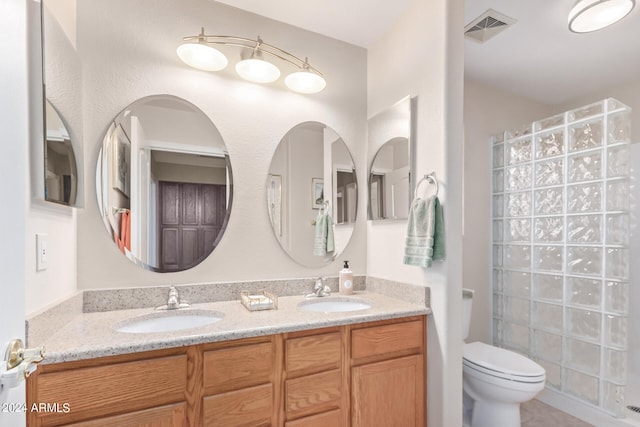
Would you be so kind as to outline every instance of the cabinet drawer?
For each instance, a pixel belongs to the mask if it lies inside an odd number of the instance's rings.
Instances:
[[[273,365],[273,354],[272,343],[264,343],[204,352],[204,395],[210,395],[253,386],[270,382]]]
[[[329,412],[318,414],[285,423],[285,427],[337,427],[342,426],[342,414],[341,410],[334,410]]]
[[[271,383],[259,386],[241,390],[229,392],[203,398],[203,414],[205,426],[222,426],[226,427],[245,426],[251,426],[255,427],[272,425],[272,412],[273,391]]]
[[[133,412],[132,413],[109,417],[67,425],[66,427],[146,427],[150,426],[157,427],[181,427],[187,424],[186,415],[186,405],[182,403],[173,405]]]
[[[298,378],[286,381],[286,397],[285,399],[287,418],[289,420],[312,414],[339,408],[342,394],[342,380],[341,369],[327,372]]]
[[[352,359],[359,359],[387,354],[404,352],[413,353],[418,353],[422,352],[425,337],[424,332],[423,322],[419,320],[414,321],[398,323],[352,330]]]
[[[105,416],[115,413],[123,413],[184,401],[187,378],[187,357],[182,355],[115,364],[39,374],[37,378],[37,402],[69,404],[70,413],[41,413],[37,414],[42,426],[51,426]]]
[[[287,372],[287,378],[293,378],[339,368],[341,367],[341,336],[340,332],[330,333],[286,340],[286,357],[285,368]]]

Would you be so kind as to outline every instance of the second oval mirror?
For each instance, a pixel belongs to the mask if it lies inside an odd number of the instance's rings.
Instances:
[[[332,261],[345,249],[351,238],[356,218],[358,191],[354,162],[346,144],[337,133],[323,124],[316,122],[305,122],[294,127],[282,138],[273,156],[266,185],[266,194],[270,220],[277,240],[290,257],[301,265],[312,267],[320,267]]]
[[[132,261],[147,269],[160,272],[181,271],[199,264],[214,250],[224,233],[231,210],[232,192],[232,175],[226,147],[218,130],[203,112],[189,102],[173,96],[161,95],[143,98],[131,104],[117,116],[107,130],[99,157],[96,178],[99,205],[104,224],[120,251]]]

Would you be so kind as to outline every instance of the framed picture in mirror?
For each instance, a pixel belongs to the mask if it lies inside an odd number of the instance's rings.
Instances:
[[[113,188],[118,190],[128,198],[130,195],[130,181],[131,145],[128,137],[122,128],[119,125],[115,134],[115,140],[113,144],[113,161],[112,186]]]
[[[270,219],[273,225],[276,235],[282,237],[282,179],[281,175],[269,174],[268,179],[268,189],[267,194]]]
[[[321,208],[324,202],[324,184],[323,179],[319,178],[312,178],[312,208],[317,209]]]

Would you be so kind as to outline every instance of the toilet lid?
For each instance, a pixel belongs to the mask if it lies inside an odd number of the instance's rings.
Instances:
[[[486,369],[493,371],[521,377],[538,377],[545,374],[545,370],[541,366],[529,359],[517,353],[480,342],[469,343],[464,345],[464,360],[480,366]]]

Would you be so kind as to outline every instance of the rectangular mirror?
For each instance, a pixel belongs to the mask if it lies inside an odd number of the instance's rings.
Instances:
[[[389,108],[372,117],[368,121],[368,129],[369,147],[376,152],[371,164],[368,183],[369,194],[368,213],[368,220],[394,220],[407,218],[413,190],[415,183],[413,179],[415,142],[415,110],[416,98],[408,96]]]

